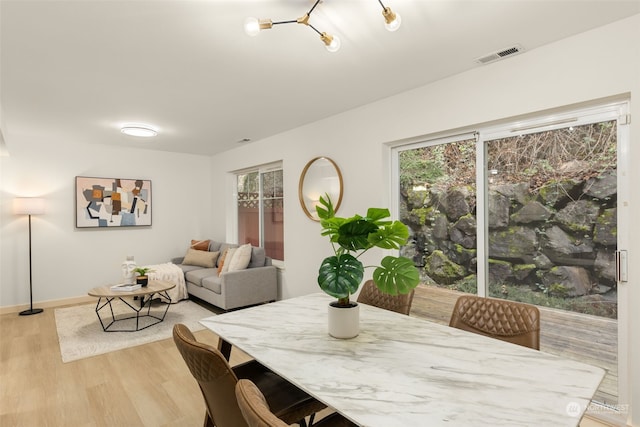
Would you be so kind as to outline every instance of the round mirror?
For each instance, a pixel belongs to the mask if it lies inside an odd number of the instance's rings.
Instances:
[[[299,198],[302,208],[307,216],[314,221],[320,221],[316,211],[320,196],[327,194],[333,203],[335,211],[337,211],[341,202],[343,190],[343,185],[342,176],[340,170],[334,161],[325,157],[317,157],[308,162],[301,173],[299,184]]]

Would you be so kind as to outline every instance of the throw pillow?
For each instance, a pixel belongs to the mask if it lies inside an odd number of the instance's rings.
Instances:
[[[235,271],[242,270],[246,269],[249,264],[251,257],[252,245],[249,243],[241,246],[234,252],[229,264],[228,271]]]
[[[228,248],[227,251],[225,259],[223,262],[222,269],[219,274],[220,275],[228,271],[233,255],[237,249],[238,248]]]
[[[228,248],[236,248],[239,246],[235,244],[225,243],[221,243],[219,249],[218,249],[222,255],[223,254],[224,254]],[[218,260],[218,264],[220,264],[220,261],[222,260]]]
[[[214,268],[217,259],[219,255],[219,252],[212,252],[200,250],[193,249],[189,248],[183,260],[183,264],[187,265],[191,265],[198,266],[206,268]]]
[[[227,248],[229,247],[225,248],[218,260],[217,265],[218,265],[217,269],[218,268],[217,272],[218,276],[220,276],[222,272],[224,265],[225,260],[227,256],[229,248]]]
[[[191,249],[199,250],[204,251],[208,251],[210,242],[210,240],[193,240],[192,238],[191,243]]]

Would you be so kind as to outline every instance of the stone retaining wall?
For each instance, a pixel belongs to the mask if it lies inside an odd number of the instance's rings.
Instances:
[[[600,294],[615,298],[615,253],[617,241],[616,190],[616,176],[615,171],[583,181],[571,180],[549,183],[535,192],[530,191],[528,183],[491,185],[488,198],[488,213],[489,231],[488,238],[490,283],[522,285],[559,297],[580,297],[598,299]],[[476,204],[474,188],[459,186],[441,190],[436,189],[410,190],[402,193],[401,219],[409,228],[412,234],[412,242],[403,249],[403,255],[412,258],[426,276],[441,285],[453,285],[476,271]]]

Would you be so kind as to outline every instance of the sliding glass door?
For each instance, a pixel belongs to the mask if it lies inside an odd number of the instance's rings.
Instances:
[[[606,368],[608,373],[594,400],[615,414],[623,411],[626,401],[626,353],[618,338],[626,335],[626,312],[623,304],[626,287],[617,260],[624,256],[627,220],[620,207],[629,189],[624,178],[627,167],[622,153],[628,144],[627,105],[623,103],[572,111],[489,127],[479,127],[475,133],[417,142],[394,148],[399,219],[409,226],[413,239],[401,252],[420,268],[423,282],[429,286],[534,304],[542,310],[541,350]]]
[[[616,272],[618,191],[617,186],[617,130],[616,119],[578,125],[571,122],[544,131],[511,129],[508,136],[484,141],[486,149],[486,192],[488,199],[487,232],[488,296],[553,308],[545,312],[544,337],[549,351],[607,368],[609,372],[596,398],[603,403],[617,404],[617,331],[618,305]],[[568,313],[578,313],[584,316],[576,316]]]

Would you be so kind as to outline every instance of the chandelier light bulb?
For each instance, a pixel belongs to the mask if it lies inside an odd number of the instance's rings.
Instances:
[[[245,19],[244,24],[244,29],[246,34],[250,36],[256,36],[260,31],[260,24],[258,19],[253,17],[249,17]]]
[[[395,13],[388,7],[383,10],[383,15],[385,19],[385,27],[388,31],[393,32],[398,30],[401,24],[401,17],[399,13]]]
[[[322,34],[321,38],[324,43],[327,50],[332,53],[336,52],[340,49],[341,45],[341,41],[339,37],[334,35],[334,36],[327,35],[326,33],[322,33]]]

